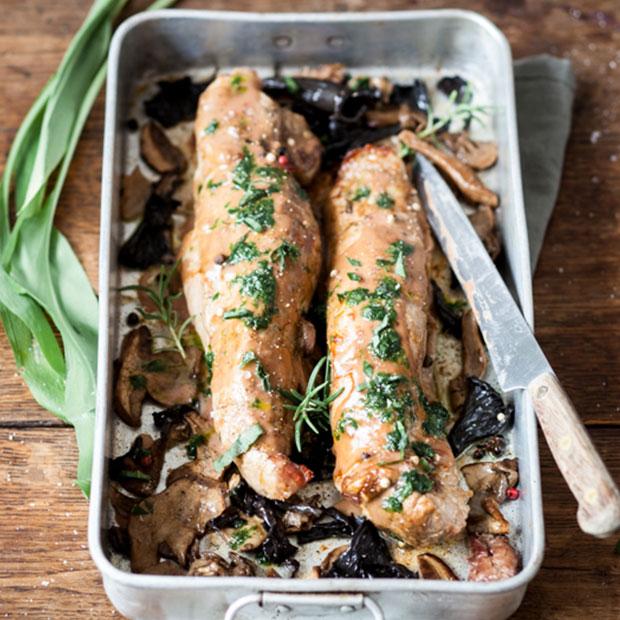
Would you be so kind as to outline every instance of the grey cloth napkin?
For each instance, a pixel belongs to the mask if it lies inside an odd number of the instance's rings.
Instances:
[[[575,91],[575,78],[569,61],[546,55],[540,55],[517,60],[514,64],[516,102],[520,151],[525,207],[529,238],[532,271],[535,270],[547,226],[555,204],[561,179],[566,144],[570,133],[572,108]]]

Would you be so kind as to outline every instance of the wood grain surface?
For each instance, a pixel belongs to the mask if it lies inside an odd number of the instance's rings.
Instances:
[[[616,0],[568,0],[474,0],[470,1],[340,0],[191,0],[178,3],[181,7],[265,11],[329,11],[458,7],[480,11],[501,27],[510,40],[515,58],[545,52],[571,58],[579,82],[572,135],[568,146],[563,184],[534,281],[537,335],[616,480],[620,479],[620,207],[620,6]],[[73,619],[118,617],[107,599],[86,546],[87,504],[73,484],[77,456],[72,432],[37,406],[17,375],[4,334],[0,335],[0,617],[60,618]],[[575,520],[576,504],[557,471],[544,444],[541,449],[547,543],[545,561],[514,619],[574,620],[588,615],[599,620],[614,620],[620,616],[620,555],[614,554],[615,540],[598,541],[580,533]],[[0,166],[24,113],[57,65],[90,6],[89,0],[3,0],[0,30]],[[58,222],[83,261],[94,284],[96,279],[103,112],[102,94],[85,129],[63,197]]]

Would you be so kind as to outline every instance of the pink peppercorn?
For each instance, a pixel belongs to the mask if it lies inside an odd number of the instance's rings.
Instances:
[[[513,487],[506,489],[506,495],[507,499],[513,501],[518,499],[520,495],[520,493],[518,489],[514,487]]]

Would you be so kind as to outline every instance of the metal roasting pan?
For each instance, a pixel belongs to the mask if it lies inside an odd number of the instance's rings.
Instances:
[[[544,538],[536,425],[532,407],[523,394],[517,394],[513,450],[520,462],[521,498],[517,503],[522,571],[510,579],[493,583],[374,579],[278,579],[258,577],[188,577],[133,574],[113,565],[104,537],[109,523],[106,458],[112,454],[114,419],[111,404],[111,370],[120,331],[119,274],[115,260],[122,233],[118,211],[119,187],[126,147],[122,129],[136,84],[148,76],[178,74],[205,67],[253,66],[268,74],[277,62],[285,67],[340,61],[357,73],[381,73],[402,78],[456,72],[473,81],[493,106],[492,131],[499,148],[499,162],[486,181],[501,195],[500,224],[506,256],[505,276],[510,280],[526,317],[531,323],[533,314],[530,268],[517,136],[511,52],[505,36],[489,21],[474,12],[455,10],[322,14],[269,14],[176,10],[140,14],[124,22],[115,34],[110,51],[107,90],[101,209],[99,360],[95,446],[89,521],[89,544],[92,557],[102,574],[105,590],[116,608],[128,618],[195,620],[323,617],[494,620],[507,618],[519,607],[528,582],[534,577],[542,561]]]

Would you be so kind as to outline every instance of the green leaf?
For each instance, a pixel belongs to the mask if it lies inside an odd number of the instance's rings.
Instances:
[[[243,431],[226,451],[214,461],[214,469],[219,473],[234,461],[234,459],[248,451],[251,446],[255,443],[260,436],[264,434],[264,430],[259,423],[255,423]]]

